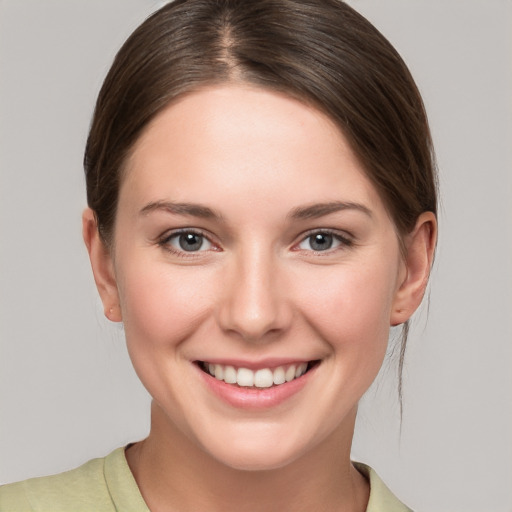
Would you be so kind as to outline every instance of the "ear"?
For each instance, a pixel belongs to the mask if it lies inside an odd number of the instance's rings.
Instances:
[[[419,306],[423,298],[428,281],[433,260],[437,236],[437,221],[433,212],[425,212],[419,216],[414,230],[404,238],[405,252],[404,264],[405,268],[405,275],[396,292],[390,319],[390,324],[394,326],[405,323],[409,319]]]
[[[110,252],[101,238],[99,234],[95,213],[89,207],[83,212],[82,221],[83,238],[88,251],[96,285],[103,304],[105,316],[110,320],[116,322],[122,321],[119,296],[114,270],[113,260]]]

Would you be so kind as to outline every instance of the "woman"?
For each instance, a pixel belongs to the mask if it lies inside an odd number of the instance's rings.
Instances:
[[[65,474],[14,484],[0,490],[0,510],[351,510],[406,510],[370,468],[349,461],[358,401],[377,375],[386,351],[390,326],[405,325],[420,303],[428,280],[436,239],[436,183],[429,130],[421,99],[408,70],[393,48],[367,21],[338,0],[191,0],[169,3],[138,28],[121,49],[100,92],[85,154],[88,206],[83,216],[83,234],[107,318],[123,323],[128,347],[137,374],[153,398],[150,436]]]

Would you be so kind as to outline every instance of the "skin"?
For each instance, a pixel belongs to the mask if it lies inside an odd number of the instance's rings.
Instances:
[[[321,112],[283,95],[238,84],[205,89],[186,95],[158,115],[137,142],[123,173],[112,252],[100,240],[93,212],[84,211],[84,237],[105,311],[110,320],[123,321],[130,355],[140,379],[153,397],[150,437],[127,450],[127,459],[150,510],[365,511],[369,490],[366,480],[353,468],[349,458],[358,401],[377,375],[385,354],[390,326],[406,322],[422,300],[432,260],[436,233],[435,216],[429,212],[420,216],[413,232],[404,238],[408,256],[402,256],[395,226],[340,130]],[[224,361],[233,358],[264,366],[267,360],[320,361],[299,392],[274,406],[251,410],[232,406],[211,392],[196,361]],[[187,252],[180,248],[178,229],[205,235],[201,250]],[[314,250],[312,234],[333,234],[331,248]]]

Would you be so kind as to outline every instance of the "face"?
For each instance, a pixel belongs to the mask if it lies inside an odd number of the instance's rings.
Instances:
[[[119,304],[130,354],[139,377],[152,396],[163,428],[182,435],[201,450],[229,466],[246,469],[279,467],[305,456],[330,440],[351,437],[357,402],[376,376],[383,360],[400,288],[406,274],[395,229],[380,198],[339,130],[320,112],[284,95],[242,86],[222,86],[191,93],[161,113],[139,139],[127,166],[120,193],[113,252],[115,290],[110,293]]]

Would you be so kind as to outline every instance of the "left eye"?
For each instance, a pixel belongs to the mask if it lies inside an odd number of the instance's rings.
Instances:
[[[174,249],[179,251],[192,252],[205,251],[212,248],[212,244],[206,237],[201,234],[193,232],[182,232],[173,235],[168,238],[166,242],[168,244]]]
[[[335,248],[341,245],[342,243],[340,239],[332,234],[324,232],[317,232],[306,237],[298,246],[301,250],[310,250],[318,252],[324,251]]]

